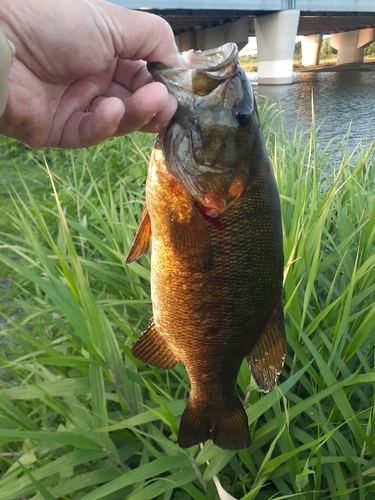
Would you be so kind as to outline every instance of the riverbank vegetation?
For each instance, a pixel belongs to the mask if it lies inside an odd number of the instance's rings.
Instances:
[[[164,372],[133,359],[130,349],[151,316],[148,257],[127,267],[124,263],[144,201],[144,179],[153,138],[138,134],[108,141],[98,147],[77,151],[31,151],[12,140],[0,137],[1,201],[0,356],[0,499],[161,500],[279,500],[290,498],[297,500],[368,500],[375,497],[375,299],[375,147],[345,151],[345,142],[319,147],[319,129],[288,134],[278,110],[261,108],[263,127],[280,192],[284,226],[285,280],[284,297],[288,352],[286,363],[275,391],[265,394],[257,389],[244,362],[239,375],[239,391],[249,418],[251,441],[249,449],[235,452],[218,449],[210,442],[183,451],[176,443],[177,426],[188,396],[189,384],[183,365]]]

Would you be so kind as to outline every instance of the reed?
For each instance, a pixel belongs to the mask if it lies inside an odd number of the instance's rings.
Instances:
[[[286,364],[275,391],[266,394],[256,389],[245,364],[240,368],[239,389],[249,416],[251,443],[249,449],[237,452],[220,450],[210,442],[183,451],[176,443],[178,423],[190,388],[183,365],[164,372],[134,360],[129,350],[151,316],[148,257],[126,267],[124,260],[137,227],[137,221],[144,202],[144,179],[153,138],[136,134],[81,151],[29,151],[12,141],[1,137],[2,209],[0,304],[1,381],[0,398],[0,491],[2,500],[22,499],[147,500],[229,499],[366,500],[375,497],[375,370],[374,366],[375,326],[375,146],[348,153],[341,143],[319,148],[319,132],[316,128],[289,136],[278,111],[271,107],[260,110],[266,139],[280,191],[284,226],[285,280],[284,297],[288,350]]]

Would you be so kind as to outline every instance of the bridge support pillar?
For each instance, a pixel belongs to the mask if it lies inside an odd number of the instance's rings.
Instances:
[[[309,35],[303,37],[301,41],[302,55],[302,66],[314,66],[319,64],[319,57],[322,41],[322,34],[315,34]]]
[[[199,30],[196,33],[196,47],[194,46],[184,48],[185,51],[189,48],[197,48],[200,50],[205,50],[217,47],[226,43],[227,42],[236,42],[240,51],[248,42],[249,30],[247,17],[243,17],[235,21],[222,25],[216,27]]]
[[[200,30],[197,31],[197,48],[200,50],[205,50],[223,45],[226,42],[225,37],[225,29],[221,26],[216,26],[216,27]]]
[[[258,17],[254,20],[258,51],[258,84],[288,84],[292,82],[293,72],[293,57],[299,19],[299,10],[285,10],[279,12]]]
[[[239,52],[248,42],[249,32],[249,23],[247,17],[243,17],[226,25],[225,26],[225,32],[226,42],[234,42],[237,44]]]
[[[331,34],[331,46],[338,50],[337,64],[343,64],[359,62],[363,62],[364,48],[375,40],[375,28],[369,28],[365,29]]]
[[[181,33],[179,36],[179,40],[178,47],[180,52],[189,50],[190,49],[196,49],[197,47],[197,32],[195,31],[188,31]]]

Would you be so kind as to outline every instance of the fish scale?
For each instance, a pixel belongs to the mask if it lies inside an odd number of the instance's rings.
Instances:
[[[146,207],[142,215],[140,225],[127,259],[128,264],[151,249],[151,293],[154,318],[131,350],[136,358],[160,368],[171,368],[181,361],[185,365],[191,384],[189,401],[181,419],[178,437],[179,446],[188,447],[210,439],[224,449],[240,449],[250,445],[247,416],[236,391],[237,376],[243,359],[247,359],[256,383],[263,389],[272,390],[283,366],[286,347],[281,299],[283,271],[282,236],[279,196],[261,132],[252,90],[241,68],[235,63],[236,51],[231,43],[217,49],[221,76],[210,83],[210,67],[206,71],[201,89],[199,85],[199,73],[193,87],[181,97],[181,86],[174,87],[179,77],[178,68],[173,74],[173,86],[169,80],[172,69],[158,65],[150,71],[181,101],[191,99],[191,106],[183,106],[166,129],[161,132],[155,142],[146,183]],[[187,69],[179,69],[183,73],[181,80],[188,83]],[[208,161],[215,169],[208,168],[198,161]],[[215,60],[211,49],[207,65]],[[194,54],[189,54],[190,65],[194,66]],[[204,57],[203,51],[199,56],[199,65]],[[224,105],[219,109],[219,98]]]

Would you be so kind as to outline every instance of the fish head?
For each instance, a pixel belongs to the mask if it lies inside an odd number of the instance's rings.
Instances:
[[[237,46],[233,43],[228,43],[218,48],[202,51],[190,50],[181,54],[186,67],[177,68],[165,66],[159,63],[150,63],[148,67],[155,80],[165,84],[169,92],[175,96],[178,102],[178,108],[175,115],[165,131],[162,146],[167,169],[185,188],[197,202],[203,206],[207,214],[214,216],[225,211],[238,200],[246,188],[251,176],[251,169],[254,145],[260,133],[260,126],[252,88],[237,59]]]

